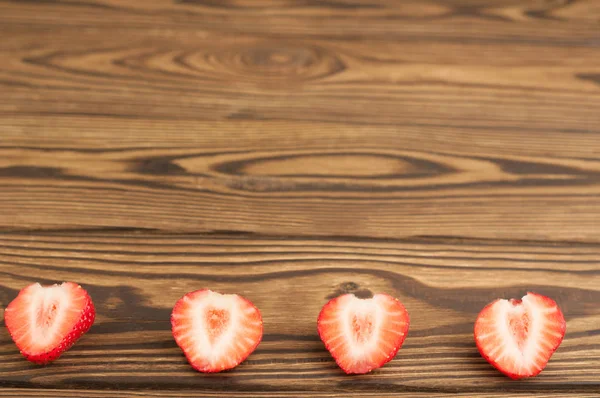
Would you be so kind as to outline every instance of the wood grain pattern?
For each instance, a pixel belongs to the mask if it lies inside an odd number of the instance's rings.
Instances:
[[[198,393],[226,388],[227,394],[325,391],[379,393],[482,393],[499,391],[518,393],[593,393],[600,387],[600,308],[600,275],[597,262],[600,244],[587,244],[436,239],[334,239],[244,235],[192,235],[114,232],[3,234],[0,238],[0,254],[2,262],[0,301],[5,304],[25,284],[35,280],[50,284],[57,276],[82,283],[94,299],[99,314],[93,328],[71,351],[51,366],[40,368],[26,363],[16,351],[6,332],[2,330],[1,384],[6,387],[105,388],[131,389],[153,387]],[[481,308],[496,297],[519,297],[528,289],[552,296],[561,304],[567,320],[568,335],[542,376],[523,383],[514,383],[496,372],[479,356],[472,338],[473,321]],[[251,299],[262,311],[265,328],[264,340],[252,356],[237,369],[213,377],[201,375],[191,370],[169,333],[169,315],[173,304],[185,292],[207,286],[223,292],[237,292]],[[322,305],[329,299],[347,291],[363,296],[382,291],[398,296],[412,315],[411,329],[402,350],[390,364],[365,377],[346,377],[333,362],[316,334],[316,318]]]
[[[0,113],[3,135],[1,175],[7,216],[0,221],[0,227],[42,229],[105,226],[197,231],[232,230],[270,234],[275,229],[287,234],[377,236],[444,235],[495,238],[598,240],[599,208],[592,199],[598,194],[600,98],[598,81],[600,49],[594,2],[581,2],[515,5],[506,1],[488,2],[372,3],[351,1],[326,3],[185,1],[73,2],[0,2],[3,24]]]
[[[74,280],[88,288],[98,307],[97,323],[88,335],[57,363],[45,368],[32,367],[20,358],[4,328],[0,332],[0,396],[235,396],[240,397],[345,396],[593,396],[600,391],[600,2],[593,0],[299,0],[0,0],[0,312],[26,283]],[[203,287],[246,295],[264,312],[265,340],[250,359],[234,371],[206,377],[191,371],[169,333],[169,312],[174,303],[184,292]],[[471,334],[476,313],[496,297],[520,297],[527,289],[550,295],[561,304],[567,319],[567,338],[540,378],[517,383],[504,379],[478,356]],[[399,296],[413,316],[409,337],[395,360],[370,376],[344,377],[325,351],[316,334],[316,315],[327,299],[348,290],[364,296],[381,290]]]
[[[251,121],[197,123],[177,121],[127,121],[108,118],[66,118],[36,119],[15,117],[4,123],[15,123],[0,151],[0,174],[3,193],[0,200],[6,212],[0,221],[2,229],[32,229],[118,227],[197,231],[227,230],[271,234],[274,230],[286,234],[388,237],[441,235],[479,238],[577,240],[599,242],[600,208],[596,199],[600,190],[599,134],[584,132],[519,132],[452,128],[344,127],[340,125]]]

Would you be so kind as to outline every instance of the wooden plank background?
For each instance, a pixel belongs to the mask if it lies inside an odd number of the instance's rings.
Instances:
[[[0,396],[145,396],[330,397],[447,396],[598,396],[600,385],[600,4],[595,0],[56,0],[0,0],[0,316],[21,287],[33,282],[77,281],[89,290],[98,309],[97,321],[88,334],[57,362],[44,368],[22,360],[4,327],[0,330]],[[567,337],[545,371],[535,379],[513,382],[497,373],[478,355],[471,332],[478,310],[497,297],[521,297],[528,289],[549,295],[559,302],[567,319]],[[174,303],[185,292],[205,287],[245,295],[261,309],[265,324],[264,341],[247,361],[233,371],[215,375],[193,372],[170,335],[169,313]],[[344,292],[387,292],[400,298],[411,314],[409,337],[394,361],[370,375],[347,377],[336,367],[316,334],[316,316],[327,299]]]

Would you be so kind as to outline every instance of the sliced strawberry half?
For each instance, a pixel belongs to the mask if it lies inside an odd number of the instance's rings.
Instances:
[[[318,332],[320,337],[340,368],[348,374],[364,374],[378,368],[393,359],[403,343],[408,332],[409,324],[409,316],[407,311],[397,298],[384,294],[375,294],[371,299],[361,299],[352,294],[345,294],[329,301],[322,309],[318,318]]]
[[[521,300],[511,299],[499,299],[486,306],[480,313],[476,321],[474,329],[475,340],[480,353],[489,362],[501,372],[513,379],[517,379],[535,376],[543,370],[552,355],[562,342],[566,329],[566,324],[562,313],[556,302],[549,298],[535,293],[528,293]]]
[[[209,373],[222,371],[233,368],[246,359],[256,348],[262,339],[263,331],[262,317],[259,311],[250,301],[236,294],[222,294],[207,290],[198,290],[185,295],[175,304],[171,317],[172,330],[174,338],[193,368],[201,372]]]
[[[82,335],[88,331],[95,319],[95,309],[91,299],[87,292],[77,284],[70,282],[66,282],[59,285],[45,286],[35,283],[21,290],[18,295],[8,306],[5,311],[5,323],[12,338],[24,357],[30,361],[39,364],[45,364],[59,358],[61,354],[70,348]]]

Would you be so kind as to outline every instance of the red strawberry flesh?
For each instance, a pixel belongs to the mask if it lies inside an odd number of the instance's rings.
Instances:
[[[491,303],[483,309],[479,315],[475,324],[474,333],[477,346],[482,356],[501,372],[513,379],[517,379],[535,376],[543,370],[552,355],[562,342],[566,329],[566,325],[563,314],[557,304],[550,298],[533,293],[529,293],[520,300],[513,299],[509,300],[500,299]]]
[[[330,300],[322,309],[318,319],[318,330],[320,337],[340,368],[349,374],[364,374],[382,366],[394,357],[404,341],[408,332],[409,322],[409,316],[404,306],[396,299],[386,294],[377,294],[369,299],[361,299],[352,294],[346,294]]]
[[[70,348],[82,335],[88,331],[95,319],[95,309],[91,299],[87,292],[78,285],[71,282],[66,282],[59,285],[45,286],[35,283],[23,289],[5,310],[5,323],[12,338],[24,357],[33,363],[45,364],[57,359],[62,353]]]
[[[206,373],[217,372],[233,368],[242,362],[255,350],[262,338],[263,328],[261,315],[259,311],[251,302],[240,296],[233,294],[222,294],[206,290],[198,290],[187,294],[176,303],[171,316],[172,329],[173,335],[177,343],[194,369]]]

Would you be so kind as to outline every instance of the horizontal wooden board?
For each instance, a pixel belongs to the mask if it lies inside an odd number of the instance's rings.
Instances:
[[[1,229],[38,229],[116,227],[196,231],[230,230],[258,233],[387,237],[424,236],[458,236],[478,238],[589,241],[598,242],[600,175],[600,135],[579,131],[514,131],[489,127],[472,128],[420,125],[400,127],[382,126],[376,128],[344,124],[262,121],[196,122],[175,120],[146,122],[138,120],[54,116],[36,119],[20,117],[1,119],[7,139],[0,142],[0,201],[3,211]]]
[[[175,392],[167,390],[136,390],[120,391],[100,390],[38,389],[4,389],[0,391],[0,397],[38,397],[42,394],[48,397],[79,397],[84,396],[92,398],[103,398],[114,397],[121,398],[125,397],[129,398],[144,397],[176,397],[180,398],[195,397],[222,397],[224,392],[217,392],[213,393],[207,392],[197,393],[199,392],[179,391]],[[394,392],[390,393],[382,392],[368,393],[370,392],[363,392],[359,394],[352,394],[351,392],[337,393],[326,393],[312,392],[310,396],[318,398],[323,397],[346,397],[350,396],[371,397],[409,397],[426,398],[469,397],[473,397],[478,396],[471,393],[466,394],[456,393],[449,394],[439,393],[424,393],[412,392],[404,393]],[[298,392],[285,393],[281,392],[253,393],[232,392],[227,395],[228,397],[275,398],[279,398],[298,397]],[[506,398],[523,397],[524,395],[517,393],[507,393],[498,394],[494,393],[486,394],[483,396],[493,398]],[[561,393],[561,397],[567,397],[588,398],[597,397],[597,394],[575,393]],[[537,394],[528,394],[527,397],[544,397],[548,394]]]
[[[90,293],[98,310],[97,321],[89,333],[61,359],[48,367],[34,367],[22,359],[4,328],[0,331],[0,386],[18,388],[155,389],[185,391],[189,394],[222,390],[241,395],[265,392],[277,396],[302,392],[336,391],[341,396],[349,392],[371,394],[451,393],[482,394],[500,391],[517,394],[567,393],[588,394],[600,390],[600,310],[597,304],[600,297],[600,245],[521,241],[430,239],[311,239],[289,236],[167,234],[136,232],[79,232],[55,233],[5,233],[0,236],[0,308],[4,308],[23,286],[35,281],[50,283],[65,280],[79,281]],[[515,383],[495,371],[478,354],[472,335],[474,318],[484,305],[497,297],[520,297],[530,290],[551,296],[561,305],[567,320],[567,337],[540,378]],[[263,312],[265,339],[251,357],[235,370],[217,375],[201,375],[190,368],[171,336],[169,316],[173,305],[185,292],[201,288],[238,293],[251,299]],[[351,377],[342,375],[316,334],[316,318],[322,305],[330,298],[347,291],[365,297],[376,292],[387,292],[400,298],[412,316],[408,339],[396,358],[387,365],[367,376]]]
[[[599,13],[595,2],[430,1],[426,2],[314,1],[109,1],[50,1],[0,1],[0,58],[0,181],[2,214],[0,230],[118,227],[184,231],[238,231],[268,234],[392,237],[423,236],[588,241],[598,242],[599,209],[600,87],[600,38],[595,21]]]
[[[124,391],[102,390],[50,389],[16,389],[0,389],[0,397],[37,397],[41,395],[49,397],[79,397],[84,396],[92,398],[125,397],[129,398],[144,397],[176,397],[180,398],[195,397],[222,397],[224,392],[201,392],[158,390],[130,390]],[[336,393],[311,392],[310,396],[315,398],[326,397],[346,397],[350,396],[371,397],[410,397],[425,398],[470,397],[478,396],[471,393],[466,394],[456,393],[440,393],[432,392],[428,393],[410,392],[406,393],[398,392],[363,392],[355,395],[350,392]],[[298,397],[298,392],[268,392],[260,393],[228,392],[227,397],[278,398]],[[503,398],[524,397],[518,393],[485,394],[485,397],[496,398]],[[569,397],[586,398],[597,397],[597,394],[575,393],[561,393],[562,397]],[[544,397],[548,394],[527,394],[528,397]]]

